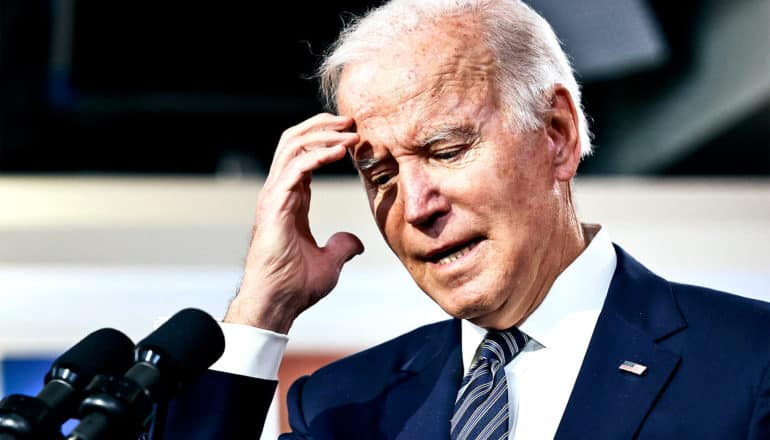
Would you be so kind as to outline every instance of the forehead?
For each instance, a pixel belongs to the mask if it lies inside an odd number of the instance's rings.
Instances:
[[[458,121],[472,113],[471,109],[486,103],[492,90],[490,79],[494,72],[495,64],[491,51],[466,27],[434,26],[432,32],[427,30],[404,37],[400,43],[379,52],[371,59],[346,66],[342,73],[338,93],[338,106],[340,113],[355,118],[359,132],[365,137],[390,136],[406,138],[429,134],[420,131],[432,130],[431,125],[444,126],[469,121]]]

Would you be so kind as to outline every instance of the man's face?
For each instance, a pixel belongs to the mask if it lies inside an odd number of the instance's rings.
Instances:
[[[390,50],[365,63],[348,66],[343,72],[338,95],[339,113],[354,117],[361,142],[351,150],[365,184],[372,212],[386,241],[421,288],[448,313],[492,328],[515,324],[508,321],[537,306],[550,266],[540,264],[549,258],[555,228],[554,223],[562,208],[562,188],[555,177],[545,129],[527,133],[515,132],[509,125],[490,80],[495,64],[489,52],[470,35],[457,33],[413,39],[408,50]]]

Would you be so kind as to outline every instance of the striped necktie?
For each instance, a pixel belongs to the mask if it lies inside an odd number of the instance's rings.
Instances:
[[[481,344],[477,358],[464,378],[461,387],[465,387],[464,391],[459,395],[455,403],[454,414],[451,420],[451,440],[503,440],[508,438],[509,428],[508,387],[503,367],[516,356],[528,341],[528,337],[515,328],[504,331],[490,331]]]

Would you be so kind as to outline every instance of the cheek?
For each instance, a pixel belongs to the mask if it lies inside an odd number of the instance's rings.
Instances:
[[[543,235],[549,227],[549,219],[555,215],[551,210],[552,188],[547,183],[547,178],[542,171],[534,172],[525,166],[533,162],[520,163],[510,157],[505,160],[501,159],[492,173],[488,173],[483,179],[484,191],[478,191],[474,210],[480,215],[490,220],[490,229],[491,235],[499,245],[497,258],[510,261],[513,266],[518,267],[525,263],[520,254],[530,253],[544,237]],[[504,279],[511,274],[503,274]]]
[[[552,170],[548,165],[547,154],[536,145],[526,145],[519,149],[511,148],[516,154],[500,154],[495,159],[495,166],[491,167],[494,172],[494,183],[499,189],[499,199],[504,201],[504,205],[514,210],[517,217],[537,217],[542,209],[541,203],[548,198],[553,188],[553,175]],[[489,176],[484,181],[489,182]]]
[[[491,168],[495,171],[495,178],[500,181],[507,182],[514,181],[516,177],[517,173],[515,162],[509,157],[502,156],[504,157],[497,157],[496,160],[497,165]]]

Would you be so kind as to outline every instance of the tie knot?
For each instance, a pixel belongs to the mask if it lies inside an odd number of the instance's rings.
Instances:
[[[529,338],[515,327],[510,329],[502,331],[489,331],[482,343],[478,357],[483,358],[491,363],[497,361],[504,365],[514,358],[517,353],[522,349]]]

